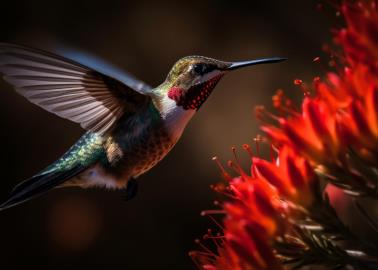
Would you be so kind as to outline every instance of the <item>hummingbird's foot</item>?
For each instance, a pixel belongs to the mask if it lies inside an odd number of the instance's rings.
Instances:
[[[122,196],[122,198],[126,201],[128,201],[134,198],[137,194],[138,188],[138,184],[136,179],[132,178],[128,181],[126,188],[125,188],[121,190]]]

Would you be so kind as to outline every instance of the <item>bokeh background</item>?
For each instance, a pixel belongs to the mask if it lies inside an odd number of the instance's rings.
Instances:
[[[295,78],[308,80],[322,73],[321,68],[311,60],[320,54],[322,44],[330,41],[330,17],[316,9],[318,1],[307,0],[273,1],[210,0],[206,1],[115,1],[73,0],[2,1],[0,12],[0,40],[28,45],[55,52],[62,46],[78,49],[97,56],[135,75],[153,86],[163,81],[172,64],[179,58],[187,55],[198,54],[226,60],[241,60],[271,56],[282,56],[290,58],[286,63],[254,67],[238,71],[224,78],[214,92],[189,125],[181,140],[168,156],[155,168],[140,178],[140,188],[138,196],[130,202],[124,203],[118,193],[99,190],[62,189],[53,191],[35,200],[0,213],[0,269],[34,268],[43,269],[195,269],[187,252],[197,248],[193,240],[201,236],[211,224],[208,218],[199,216],[202,209],[213,209],[214,194],[208,186],[220,180],[219,173],[211,158],[215,154],[225,160],[231,157],[230,147],[252,142],[253,137],[260,132],[252,111],[256,104],[270,104],[272,94],[279,88],[284,88],[291,95],[300,97],[300,90],[291,84]],[[0,198],[4,198],[15,184],[37,172],[59,156],[84,133],[80,127],[46,112],[17,95],[8,84],[0,81],[0,136],[1,148],[0,163],[1,175]]]

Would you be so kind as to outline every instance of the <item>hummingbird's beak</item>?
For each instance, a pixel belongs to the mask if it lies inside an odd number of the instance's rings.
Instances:
[[[248,66],[261,64],[274,63],[278,63],[287,60],[287,58],[275,57],[271,57],[273,58],[267,58],[257,59],[249,61],[234,62],[229,65],[229,66],[224,69],[226,70],[233,70]]]

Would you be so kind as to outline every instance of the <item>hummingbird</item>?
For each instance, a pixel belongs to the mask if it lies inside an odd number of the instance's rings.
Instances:
[[[126,73],[119,79],[62,56],[36,49],[7,43],[0,43],[0,73],[5,81],[12,85],[17,92],[36,105],[50,112],[79,124],[86,132],[70,149],[57,160],[35,175],[15,186],[6,200],[0,204],[0,211],[17,205],[57,187],[79,187],[83,188],[98,187],[122,191],[127,201],[137,194],[137,178],[152,168],[167,155],[178,141],[189,121],[208,98],[217,84],[223,76],[231,71],[244,67],[260,64],[282,62],[285,58],[276,57],[237,62],[226,62],[202,56],[188,56],[180,59],[174,64],[163,83],[154,88]]]

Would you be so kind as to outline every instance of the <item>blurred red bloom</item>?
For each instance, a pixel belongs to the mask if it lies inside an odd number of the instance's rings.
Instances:
[[[357,153],[359,157],[367,161],[376,160],[376,155],[378,148],[378,44],[378,13],[376,1],[358,1],[350,3],[346,1],[341,8],[346,20],[347,26],[336,32],[336,40],[344,50],[344,55],[341,61],[346,60],[347,67],[336,72],[329,72],[325,80],[315,79],[313,86],[315,93],[314,97],[307,95],[302,104],[302,112],[293,112],[290,116],[278,118],[280,128],[270,124],[265,124],[262,128],[273,140],[278,146],[287,145],[291,148],[296,150],[316,164],[323,164],[331,166],[343,166],[346,161],[346,155],[351,149]],[[274,105],[282,111],[287,111],[292,108],[280,102],[280,96],[275,95]]]
[[[347,27],[337,32],[336,37],[336,42],[343,47],[348,63],[353,66],[362,64],[370,69],[370,71],[377,75],[378,69],[378,61],[377,63],[378,55],[378,10],[377,1],[373,0],[368,1],[345,1],[341,8],[343,14],[347,25]]]

